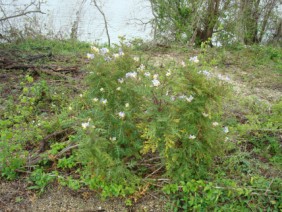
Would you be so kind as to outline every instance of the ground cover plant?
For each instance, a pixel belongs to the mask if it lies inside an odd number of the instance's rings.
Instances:
[[[281,48],[255,46],[249,47],[210,48],[203,44],[201,49],[167,49],[161,54],[174,55],[165,59],[156,55],[156,50],[143,51],[143,46],[136,42],[129,42],[121,38],[120,44],[107,48],[103,46],[71,41],[29,40],[16,44],[3,44],[2,48],[9,65],[1,60],[1,69],[7,76],[11,76],[11,70],[17,72],[21,77],[15,78],[14,85],[9,87],[7,82],[1,81],[0,134],[0,170],[2,179],[13,180],[20,178],[26,179],[28,188],[41,194],[45,192],[49,184],[66,186],[76,191],[86,188],[96,191],[104,199],[119,196],[130,209],[145,195],[156,191],[159,198],[166,198],[166,211],[230,210],[235,211],[250,210],[280,211],[282,206],[281,191],[281,101],[278,96],[263,99],[236,89],[237,84],[231,84],[237,79],[242,79],[239,70],[245,73],[242,83],[248,82],[248,90],[278,88],[282,55]],[[253,58],[252,64],[246,58]],[[21,54],[11,54],[15,50]],[[267,74],[262,71],[268,69]]]

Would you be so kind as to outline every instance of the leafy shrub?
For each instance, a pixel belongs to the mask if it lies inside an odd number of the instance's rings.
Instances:
[[[38,168],[33,171],[30,177],[31,182],[35,185],[30,186],[29,189],[39,190],[39,193],[43,193],[46,187],[54,180],[56,176],[50,173],[46,173],[40,168]]]
[[[82,129],[88,136],[81,149],[81,161],[89,168],[90,176],[94,176],[103,181],[125,185],[137,185],[140,181],[140,177],[152,176],[155,172],[159,175],[165,175],[177,181],[204,176],[214,157],[224,152],[224,141],[225,137],[221,126],[219,113],[222,98],[227,90],[223,83],[209,77],[203,72],[199,72],[191,61],[186,65],[161,68],[148,64],[144,65],[136,62],[130,52],[130,48],[123,44],[113,50],[114,54],[105,49],[92,48],[96,52],[88,57],[93,59],[88,67],[91,72],[89,79],[89,91],[81,95],[84,103],[81,107],[86,109],[83,114]],[[142,165],[142,161],[151,157],[156,157],[160,159],[152,163],[153,168]]]

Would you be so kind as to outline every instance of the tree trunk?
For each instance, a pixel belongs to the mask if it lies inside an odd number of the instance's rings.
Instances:
[[[200,43],[208,41],[213,35],[214,29],[218,21],[219,13],[220,0],[209,0],[208,2],[208,6],[207,11],[203,24],[203,29],[198,29],[197,36],[198,43],[200,44]]]
[[[243,16],[242,19],[243,23],[244,41],[245,44],[250,45],[255,43],[259,43],[258,32],[258,24],[260,16],[259,6],[260,2],[260,0],[241,0],[241,4],[240,7],[242,11]]]

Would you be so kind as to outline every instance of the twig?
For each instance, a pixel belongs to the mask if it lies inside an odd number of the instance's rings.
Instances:
[[[170,181],[170,179],[161,178],[159,179],[155,179],[158,181]]]
[[[159,168],[154,171],[150,174],[145,177],[145,179],[151,176],[156,173],[164,167],[162,166],[159,167]]]
[[[55,138],[59,136],[61,136],[67,134],[73,134],[74,130],[72,129],[68,129],[70,128],[63,130],[55,132],[46,136],[45,138],[40,141],[40,149],[39,147],[38,153],[44,152],[46,148],[47,144],[47,143],[50,139]]]
[[[55,157],[54,159],[56,159],[63,155],[65,153],[70,150],[78,147],[80,145],[78,144],[74,144],[76,145],[69,146],[60,151]]]
[[[51,159],[49,160],[54,161],[60,157],[65,153],[70,150],[78,147],[80,145],[78,144],[74,144],[76,145],[69,146],[65,148],[58,153]],[[34,159],[28,162],[25,167],[26,168],[30,167],[36,164],[41,161],[44,153],[34,156]]]

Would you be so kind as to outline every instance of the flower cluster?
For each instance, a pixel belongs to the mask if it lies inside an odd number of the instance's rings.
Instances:
[[[152,83],[154,87],[158,87],[160,85],[160,81],[156,79],[154,79],[153,78]]]
[[[88,121],[86,122],[81,123],[82,128],[85,129],[89,127],[90,127],[91,118],[88,118]],[[92,128],[95,128],[95,126],[92,126]]]
[[[190,101],[191,103],[194,98],[191,94],[188,98],[186,95],[182,95],[177,98],[181,99],[185,99],[186,101],[190,103]]]
[[[199,63],[199,60],[197,56],[193,56],[195,57],[190,57],[189,61],[191,62],[198,63]]]
[[[136,79],[137,77],[137,72],[130,72],[126,73],[125,77],[127,78],[131,78]]]
[[[111,57],[110,54],[108,53],[110,53],[109,49],[104,47],[100,49],[95,46],[91,46],[91,50],[95,53],[100,55],[104,57],[105,61],[109,62],[110,61],[114,58],[115,59],[119,58],[119,57],[124,55],[123,49],[119,48],[118,53],[114,53]],[[91,53],[87,53],[86,57],[89,59],[94,59],[95,57],[95,55]]]
[[[87,53],[87,59],[94,59],[95,55],[90,53]]]
[[[141,71],[141,72],[145,70],[145,67],[142,63],[137,70],[137,71]]]

